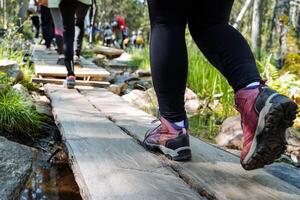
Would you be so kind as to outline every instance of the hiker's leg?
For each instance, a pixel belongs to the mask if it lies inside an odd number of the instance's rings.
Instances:
[[[80,2],[77,2],[76,11],[75,9],[76,19],[76,25],[79,29],[79,33],[77,38],[76,39],[76,48],[75,52],[78,57],[80,57],[81,49],[82,49],[82,45],[84,34],[85,29],[84,28],[84,24],[85,18],[90,7],[89,5],[84,4]]]
[[[57,45],[58,49],[58,54],[63,54],[63,33],[64,29],[63,24],[61,12],[59,8],[50,8],[51,13],[55,28],[54,31]]]
[[[187,52],[185,40],[185,30],[187,22],[187,8],[189,0],[186,2],[170,0],[148,0],[149,10],[151,22],[151,44],[150,51],[152,76],[155,90],[158,98],[160,114],[160,126],[147,132],[143,143],[145,147],[150,150],[160,150],[169,158],[176,160],[189,160],[192,156],[189,142],[188,127],[184,102],[184,97],[186,85],[188,64],[187,59]]]
[[[228,22],[232,6],[234,0],[213,0],[201,2],[194,0],[189,17],[189,28],[192,36],[198,46],[202,52],[215,67],[225,76],[232,87],[237,91],[242,88],[253,82],[260,81],[261,79],[257,69],[255,59],[247,42],[244,38],[238,31],[228,24]]]
[[[33,26],[34,26],[35,30],[35,38],[38,38],[39,37],[40,27],[40,21],[39,16],[32,16],[31,18]]]
[[[290,99],[282,95],[262,84],[260,85],[261,78],[257,69],[254,57],[247,42],[239,32],[227,24],[233,2],[233,0],[214,0],[206,1],[199,6],[199,1],[193,0],[192,11],[189,18],[189,22],[190,31],[194,39],[198,46],[211,63],[220,70],[227,79],[236,92],[235,97],[236,108],[240,112],[243,131],[243,147],[241,155],[241,164],[247,170],[257,169],[274,162],[285,150],[285,135],[286,129],[292,125],[297,113],[297,105]]]
[[[74,20],[76,5],[77,0],[62,0],[60,4],[60,7],[63,20],[64,32],[64,45],[65,63],[68,72],[68,76],[74,75],[74,66],[73,62],[74,50],[73,43],[74,45],[75,25],[75,18]]]
[[[175,122],[181,121],[186,119],[186,114],[184,106],[184,95],[186,86],[188,62],[187,61],[187,52],[185,40],[185,30],[187,22],[187,9],[184,7],[188,5],[180,1],[166,0],[148,0],[151,24],[151,44],[150,48],[151,66],[154,87],[158,98],[160,114],[170,121]]]
[[[47,48],[50,48],[52,40],[53,40],[53,23],[51,15],[49,8],[45,7],[46,6],[41,6],[41,15],[42,29],[43,39],[45,40],[45,44]]]

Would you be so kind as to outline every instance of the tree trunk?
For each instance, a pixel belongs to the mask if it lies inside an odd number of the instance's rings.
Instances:
[[[273,45],[273,40],[274,34],[275,22],[276,24],[275,20],[276,16],[275,10],[277,9],[275,9],[277,4],[276,5],[276,1],[275,4],[273,8],[271,20],[269,23],[269,28],[270,26],[268,38],[267,37],[266,49],[268,53],[271,49]]]
[[[244,6],[243,5],[242,9],[239,14],[233,25],[234,28],[238,29],[239,26],[241,21],[249,7],[252,1],[253,0],[246,0]]]
[[[253,50],[259,59],[261,55],[261,37],[262,19],[262,6],[263,0],[254,0],[253,10],[252,25],[252,30],[251,34],[252,46]]]
[[[275,67],[280,68],[283,66],[284,58],[287,53],[287,41],[288,29],[289,29],[288,25],[289,21],[290,5],[290,0],[276,0],[275,16],[276,36],[278,47],[276,58],[277,62]]]
[[[300,9],[300,0],[292,0],[290,3],[290,19],[292,23],[293,27],[294,27],[298,37],[299,40],[300,38]]]

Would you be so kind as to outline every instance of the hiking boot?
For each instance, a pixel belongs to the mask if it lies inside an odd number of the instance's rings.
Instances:
[[[254,88],[246,88],[239,90],[236,94],[235,99],[236,109],[240,112],[243,131],[243,149],[241,155],[241,163],[244,169],[251,170],[264,167],[266,165],[273,163],[275,159],[279,158],[286,148],[286,142],[285,133],[287,128],[293,126],[293,121],[296,117],[297,109],[297,104],[287,97],[278,93],[264,85]]]
[[[74,88],[76,84],[76,77],[74,76],[69,76],[66,78],[65,85],[68,89],[74,89]]]
[[[171,123],[164,118],[160,117],[161,124],[157,127],[153,129],[148,131],[145,136],[143,143],[146,149],[151,151],[155,151],[159,150],[170,159],[177,161],[190,160],[192,156],[189,141],[189,136],[186,128],[182,128],[176,125]]]

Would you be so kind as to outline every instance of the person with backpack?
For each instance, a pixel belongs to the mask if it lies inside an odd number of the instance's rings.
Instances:
[[[39,10],[38,5],[36,1],[37,0],[30,0],[28,6],[28,14],[32,22],[33,27],[34,25],[35,31],[34,38],[36,42],[38,38],[40,33],[40,20],[38,12]]]
[[[59,57],[57,61],[57,64],[62,65],[64,65],[64,51],[63,44],[64,46],[63,37],[63,33],[64,29],[63,28],[63,24],[61,12],[59,7],[59,3],[61,3],[57,0],[48,0],[47,6],[50,10],[51,15],[54,26],[54,34],[56,42],[57,48],[57,52],[59,55]]]
[[[64,37],[64,42],[65,50],[64,48],[65,61],[65,65],[67,69],[67,73],[66,86],[70,89],[74,88],[76,83],[76,79],[74,71],[74,46],[75,26],[79,27],[79,33],[77,39],[76,37],[75,58],[76,62],[79,62],[80,58],[81,51],[84,33],[84,20],[88,12],[88,11],[92,4],[92,0],[61,0],[59,5],[61,12],[63,21],[64,31],[63,35]]]
[[[103,45],[109,47],[110,47],[112,43],[112,39],[113,33],[109,24],[110,23],[105,23],[104,27],[103,36]]]
[[[243,134],[243,147],[241,155],[241,164],[244,169],[251,170],[263,167],[274,162],[285,150],[285,130],[292,125],[297,113],[297,104],[287,97],[269,88],[262,80],[257,68],[255,59],[247,42],[241,34],[228,23],[234,0],[212,0],[208,1],[188,0],[184,1],[162,0],[148,0],[151,25],[151,45],[150,49],[151,59],[151,67],[154,87],[158,98],[161,124],[157,128],[147,131],[143,145],[150,150],[160,150],[168,157],[174,160],[188,160],[192,157],[189,139],[189,129],[187,116],[184,105],[184,96],[186,88],[188,69],[187,49],[185,40],[186,26],[188,25],[191,36],[199,48],[209,61],[225,76],[235,93],[235,106],[241,115]]]
[[[38,3],[40,7],[41,19],[41,21],[42,33],[46,48],[46,54],[50,54],[51,52],[51,45],[53,41],[54,35],[54,27],[52,18],[50,10],[47,6],[48,6],[48,0],[38,0]]]

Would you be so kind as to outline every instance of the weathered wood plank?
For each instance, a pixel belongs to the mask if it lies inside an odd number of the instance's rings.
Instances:
[[[205,190],[210,194],[221,200],[244,199],[259,199],[263,200],[274,199],[300,199],[300,190],[296,187],[276,177],[271,175],[262,169],[249,172],[243,170],[239,163],[239,158],[234,155],[213,146],[191,136],[191,144],[193,155],[192,161],[179,163],[166,160],[176,171],[196,188],[200,190]],[[85,88],[79,90],[87,99],[107,116],[111,118],[114,122],[140,141],[143,140],[145,132],[151,127],[154,127],[150,123],[154,118],[124,101],[118,96],[111,93],[104,89],[89,89]]]
[[[75,178],[79,186],[84,199],[96,199],[94,200],[109,199],[135,200],[148,199],[202,199],[199,195],[185,184],[180,178],[176,176],[158,159],[152,154],[147,152],[133,139],[122,131],[95,108],[80,94],[75,90],[68,90],[58,86],[45,85],[46,94],[50,97],[54,115],[68,149]]]
[[[76,85],[81,86],[86,86],[99,87],[103,87],[105,88],[109,86],[110,84],[109,82],[101,81],[88,81],[76,80]],[[64,85],[62,84],[66,81],[63,79],[57,79],[39,78],[32,78],[32,82],[37,83],[42,83],[44,84],[51,83],[51,84]]]
[[[65,67],[56,65],[57,66],[51,65],[35,65],[35,72],[37,76],[39,75],[47,77],[66,77],[67,73],[67,71]],[[77,77],[86,77],[103,78],[107,77],[111,74],[109,72],[101,68],[96,68],[98,69],[85,67],[83,68],[75,68],[75,73]]]
[[[49,54],[45,54],[45,47],[41,45],[37,45],[33,48],[35,49],[32,56],[35,63],[35,71],[37,76],[40,75],[46,77],[64,77],[67,75],[67,71],[65,67],[66,66],[58,65],[56,64],[58,59],[58,54],[54,51],[53,51]],[[81,62],[82,66],[75,66],[75,73],[77,77],[81,77],[82,78],[87,77],[91,77],[95,78],[102,79],[109,76],[110,74],[108,71],[103,68],[96,66],[95,64],[88,60],[82,57]]]

